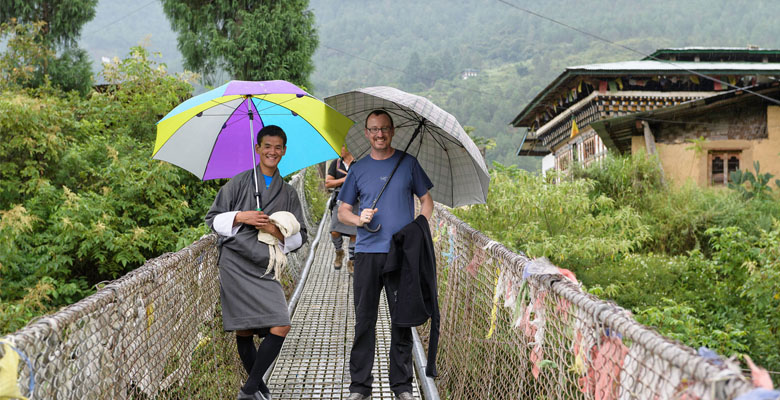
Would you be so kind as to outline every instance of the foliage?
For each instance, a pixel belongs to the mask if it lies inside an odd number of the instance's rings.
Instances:
[[[580,163],[575,163],[570,176],[573,179],[587,179],[594,182],[593,196],[605,196],[612,199],[620,206],[629,206],[639,209],[644,202],[646,197],[649,193],[657,192],[664,187],[664,183],[657,156],[639,152],[626,157],[610,155],[605,159],[586,168],[582,167]]]
[[[505,167],[497,163],[491,173],[491,184],[487,204],[472,206],[466,210],[455,210],[456,215],[464,218],[476,228],[513,249],[522,251],[532,257],[546,256],[554,262],[567,268],[583,267],[597,263],[604,259],[614,259],[640,247],[649,237],[648,230],[635,211],[627,207],[617,207],[616,202],[608,197],[600,195],[593,199],[588,195],[594,190],[593,182],[586,180],[566,180],[556,185],[548,185],[543,177],[531,174],[515,167]]]
[[[470,126],[463,126],[464,130],[477,147],[483,154],[484,158],[484,152],[491,149],[495,148],[496,144],[494,139],[487,138],[479,136],[474,133],[476,129]]]
[[[736,170],[730,173],[730,181],[728,185],[729,188],[738,192],[744,199],[759,198],[767,198],[771,196],[770,179],[775,176],[770,173],[760,173],[760,164],[758,160],[754,162],[755,175],[749,171]]]
[[[0,23],[0,40],[8,37],[5,50],[0,57],[0,89],[4,90],[24,87],[28,87],[35,77],[38,66],[43,64],[54,56],[54,50],[38,44],[42,40],[44,23],[40,22],[20,24],[13,20],[9,22]]]
[[[320,174],[316,168],[308,168],[305,173],[305,177],[304,188],[307,201],[310,205],[310,208],[312,220],[312,227],[317,226],[322,218],[329,195],[327,191],[324,188],[324,179]]]
[[[74,0],[68,1],[46,0],[6,0],[0,8],[0,21],[7,21],[15,19],[22,23],[44,22],[45,26],[43,32],[46,42],[68,46],[75,45],[83,25],[95,17],[95,10],[98,0]]]
[[[162,0],[163,8],[171,23],[172,29],[178,33],[178,46],[185,60],[185,67],[201,73],[207,85],[218,84],[214,75],[224,70],[231,78],[241,80],[260,80],[281,79],[308,86],[308,79],[313,67],[311,59],[318,42],[314,22],[314,14],[307,10],[309,0],[297,0],[266,2],[250,2],[229,0],[207,1]]]
[[[32,87],[39,87],[44,86],[46,82],[50,80],[54,85],[60,88],[64,91],[74,90],[82,96],[86,96],[91,91],[93,81],[91,67],[91,62],[85,50],[79,48],[71,47],[64,50],[59,57],[50,59],[48,64],[47,75],[38,74],[37,79],[32,82]]]
[[[90,61],[85,51],[77,47],[77,42],[82,26],[94,17],[97,0],[56,1],[50,0],[34,0],[32,1],[6,1],[0,9],[0,22],[12,25],[33,26],[34,35],[21,35],[27,49],[38,47],[35,51],[41,54],[23,65],[29,74],[33,75],[33,79],[24,79],[23,87],[47,87],[49,83],[66,91],[74,90],[85,96],[91,87],[91,68]],[[11,58],[24,62],[25,58],[17,58],[11,54]]]
[[[0,223],[0,266],[3,278],[0,282],[0,304],[9,316],[0,327],[3,332],[16,328],[32,315],[71,303],[92,292],[92,287],[102,281],[115,278],[141,265],[145,260],[182,247],[208,232],[202,219],[216,193],[218,182],[202,182],[182,169],[151,159],[156,121],[188,95],[192,88],[185,80],[167,75],[165,69],[150,61],[144,48],[134,48],[128,58],[111,65],[103,74],[119,83],[102,93],[93,92],[88,98],[45,92],[6,91],[0,101],[0,131],[5,132],[0,148]]]
[[[492,238],[531,257],[546,256],[559,266],[572,270],[590,292],[611,300],[632,311],[639,322],[655,327],[663,334],[693,347],[705,346],[727,356],[737,353],[748,353],[769,370],[780,370],[780,334],[780,293],[777,283],[780,278],[780,205],[776,198],[763,196],[745,202],[736,192],[687,185],[676,187],[661,184],[654,159],[642,156],[606,159],[603,164],[572,172],[581,179],[551,175],[544,178],[497,164],[492,172],[488,204],[453,210],[459,217]]]

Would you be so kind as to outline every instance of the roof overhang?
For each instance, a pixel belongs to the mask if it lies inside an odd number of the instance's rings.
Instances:
[[[693,47],[669,48],[659,49],[641,60],[655,60],[661,57],[669,55],[696,54],[725,54],[732,55],[755,54],[780,55],[780,50],[778,49],[755,48],[747,47],[703,47],[691,46]]]
[[[554,97],[554,92],[568,83],[579,79],[598,78],[636,77],[665,75],[666,76],[692,75],[696,73],[711,76],[749,75],[780,76],[780,63],[721,62],[682,62],[643,60],[636,61],[596,64],[569,67],[560,75],[535,96],[533,100],[512,120],[511,125],[518,127],[529,127],[533,121],[535,115],[542,112],[542,108],[549,102],[548,97]]]
[[[537,136],[530,132],[526,131],[526,133],[521,142],[521,143],[516,152],[516,156],[544,156],[552,152],[551,150],[545,146],[542,145]]]
[[[711,108],[723,106],[753,98],[762,99],[747,92],[742,89],[756,89],[756,93],[775,98],[780,91],[780,87],[774,85],[768,88],[761,88],[757,86],[727,91],[720,94],[686,102],[673,106],[652,110],[591,122],[589,126],[594,129],[606,147],[619,152],[624,153],[631,148],[631,136],[642,134],[641,121],[657,119],[669,120],[673,117],[685,116],[694,113],[703,111]]]

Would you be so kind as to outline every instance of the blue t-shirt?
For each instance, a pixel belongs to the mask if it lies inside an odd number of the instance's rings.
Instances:
[[[357,239],[355,251],[365,253],[385,253],[389,252],[392,235],[414,220],[414,195],[421,198],[434,186],[415,157],[407,154],[402,161],[376,205],[377,211],[369,226],[373,228],[381,224],[381,229],[374,234],[362,228],[357,228]],[[403,152],[397,149],[391,158],[383,160],[375,160],[369,155],[354,163],[348,173],[337,199],[353,206],[359,202],[359,211],[370,207],[373,203]]]

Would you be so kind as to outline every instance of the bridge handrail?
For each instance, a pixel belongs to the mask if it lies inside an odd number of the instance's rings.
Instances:
[[[741,372],[738,365],[721,357],[704,357],[691,348],[663,336],[633,319],[629,311],[583,291],[580,285],[562,275],[560,270],[545,259],[531,259],[524,254],[518,254],[473,228],[453,215],[448,208],[437,203],[430,225],[434,237],[438,266],[441,327],[438,390],[452,398],[570,398],[623,399],[643,398],[732,399],[754,388]],[[426,327],[418,331],[424,336],[429,331]]]
[[[144,265],[107,284],[91,295],[50,315],[40,317],[21,329],[0,339],[18,349],[25,360],[19,366],[17,385],[24,396],[34,399],[171,398],[233,398],[244,373],[236,356],[234,337],[222,330],[219,300],[216,235],[212,233],[204,236],[186,248],[148,260]],[[302,266],[311,245],[310,241],[288,257],[288,265],[280,279],[288,297],[300,277]],[[304,173],[298,173],[290,181],[302,202],[307,226],[312,227],[310,212],[304,189]],[[31,375],[34,383],[34,391],[30,392]]]

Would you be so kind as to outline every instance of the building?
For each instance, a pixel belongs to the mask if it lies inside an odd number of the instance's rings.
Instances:
[[[467,68],[461,72],[461,79],[466,80],[472,77],[475,77],[479,75],[479,71],[480,70],[476,69]]]
[[[528,131],[519,148],[518,155],[543,155],[554,158],[553,168],[565,172],[575,161],[587,165],[602,158],[610,151],[625,154],[645,151],[659,155],[665,175],[679,184],[691,179],[702,185],[722,185],[728,181],[728,172],[737,169],[752,169],[753,161],[760,161],[762,171],[780,175],[780,51],[756,48],[691,48],[661,49],[642,60],[569,67],[532,100],[511,123],[516,127],[526,127]],[[693,140],[699,138],[696,151],[691,150]]]

